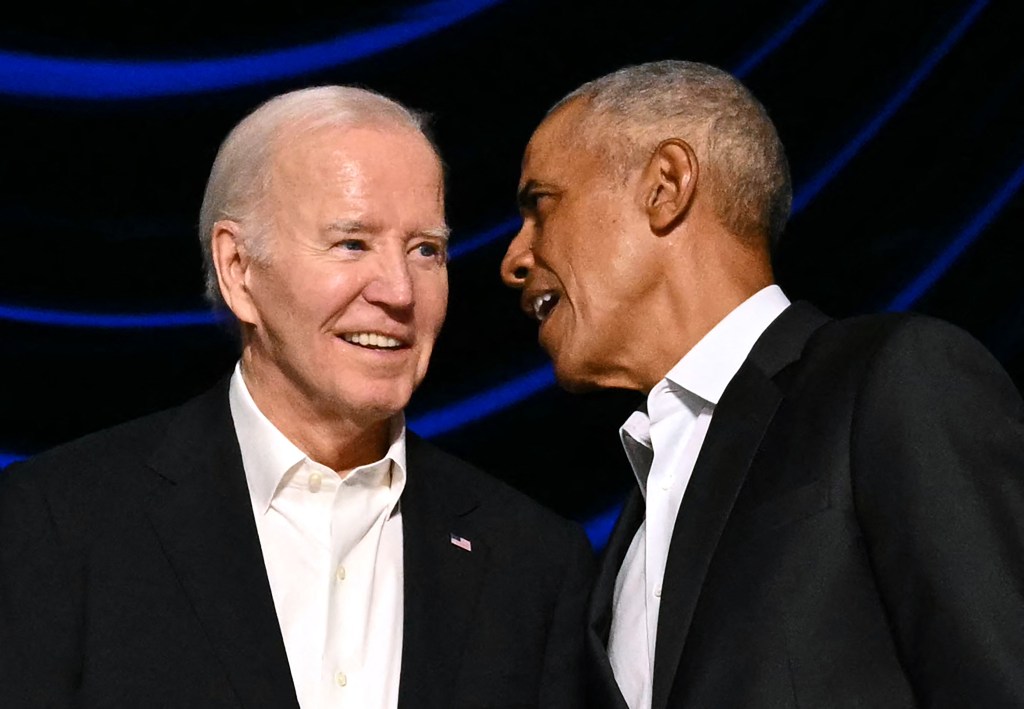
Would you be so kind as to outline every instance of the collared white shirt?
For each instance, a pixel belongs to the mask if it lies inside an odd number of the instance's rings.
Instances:
[[[337,472],[308,458],[266,418],[253,401],[237,365],[229,386],[229,401],[273,598],[299,703],[303,709],[326,707],[397,708],[403,634],[403,541],[399,499],[406,482],[405,425],[402,413],[392,421],[390,449],[382,460],[355,468],[342,478]]]
[[[616,579],[608,651],[615,678],[630,709],[650,709],[652,701],[653,671],[662,586],[670,541],[681,502],[720,397],[749,354],[758,338],[790,303],[777,285],[761,289],[722,319],[650,390],[645,407],[633,413],[620,429],[620,437],[646,502],[645,517],[632,541]]]

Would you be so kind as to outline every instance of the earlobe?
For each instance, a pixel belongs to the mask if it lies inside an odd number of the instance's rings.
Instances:
[[[257,312],[248,287],[248,274],[251,264],[251,259],[246,252],[240,234],[240,224],[230,220],[223,220],[215,223],[212,230],[211,241],[213,260],[217,274],[220,290],[226,304],[240,322],[255,324]]]
[[[661,142],[655,150],[645,171],[646,200],[645,205],[652,232],[659,235],[667,234],[684,218],[693,201],[699,168],[694,149],[685,141],[673,138]]]

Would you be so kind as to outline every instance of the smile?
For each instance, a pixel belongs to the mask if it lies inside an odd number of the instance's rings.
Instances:
[[[381,349],[392,350],[406,347],[407,343],[393,337],[379,333],[369,332],[355,332],[353,333],[344,333],[339,336],[343,339],[351,344],[372,349]]]
[[[547,319],[561,297],[556,292],[547,292],[533,298],[532,305],[534,315],[538,321],[543,322]]]

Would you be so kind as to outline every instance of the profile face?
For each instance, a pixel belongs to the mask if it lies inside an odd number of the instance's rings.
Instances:
[[[518,194],[524,225],[510,244],[502,264],[502,276],[507,285],[522,289],[521,307],[539,323],[539,342],[553,360],[557,379],[566,389],[581,390],[604,386],[631,387],[644,339],[651,334],[643,328],[656,327],[656,323],[644,323],[642,304],[657,272],[654,252],[643,237],[646,227],[635,178],[610,177],[602,156],[575,143],[573,134],[578,124],[578,109],[572,102],[547,118],[533,135],[524,156]]]
[[[323,417],[341,417],[369,425],[401,411],[427,371],[430,355],[445,316],[448,291],[442,171],[436,155],[421,134],[402,128],[348,128],[328,127],[283,138],[286,148],[274,158],[269,188],[258,211],[265,222],[269,257],[265,263],[252,263],[246,276],[255,314],[248,345],[252,374],[267,397],[285,396]]]

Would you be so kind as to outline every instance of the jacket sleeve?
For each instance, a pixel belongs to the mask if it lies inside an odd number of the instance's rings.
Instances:
[[[892,332],[871,358],[855,408],[851,442],[853,495],[869,558],[901,659],[920,704],[927,707],[1024,706],[1024,405],[1013,383],[995,360],[979,343],[955,328],[926,318],[912,318]]]
[[[554,608],[544,654],[538,707],[542,709],[574,709],[584,707],[585,682],[584,650],[586,607],[594,572],[594,555],[588,540],[579,527],[572,525],[568,530],[568,544],[559,593]]]
[[[78,654],[79,634],[77,605],[81,595],[75,587],[77,577],[62,550],[50,507],[38,482],[35,467],[30,464],[14,464],[0,475],[0,705],[6,709],[21,707],[71,707],[80,672]]]

